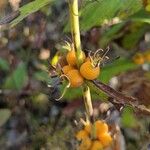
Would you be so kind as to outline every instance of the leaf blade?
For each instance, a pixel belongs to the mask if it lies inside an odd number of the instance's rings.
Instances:
[[[0,127],[4,125],[7,121],[9,118],[11,114],[10,110],[8,109],[0,109]]]
[[[12,27],[19,23],[21,21],[25,18],[32,13],[36,12],[37,11],[43,7],[47,5],[54,0],[36,0],[34,1],[29,3],[19,8],[20,15],[16,18],[10,23],[10,27]]]

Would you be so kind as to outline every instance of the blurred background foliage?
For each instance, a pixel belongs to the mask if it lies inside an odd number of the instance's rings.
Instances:
[[[65,85],[60,85],[60,81],[58,77],[50,79],[51,67],[50,63],[52,59],[56,61],[65,53],[62,47],[65,40],[71,41],[70,31],[68,5],[65,0],[1,0],[0,4],[0,94],[0,147],[3,149],[54,149],[76,149],[77,144],[73,136],[75,129],[73,124],[73,120],[83,117],[84,109],[82,100],[81,89],[69,89],[62,100],[58,102],[54,100],[60,96]],[[143,54],[150,53],[150,11],[147,9],[149,5],[149,0],[79,0],[80,12],[80,21],[82,45],[83,49],[87,54],[89,50],[94,51],[100,48],[106,49],[107,45],[111,48],[108,54],[109,60],[105,61],[101,66],[101,73],[98,79],[126,95],[136,97],[140,100],[140,104],[150,107],[150,96],[149,92],[150,88],[150,66],[149,61],[139,65],[134,62],[133,56],[139,53]],[[121,128],[122,134],[119,138],[120,150],[126,149],[129,150],[146,149],[149,143],[150,117],[145,117],[139,114],[135,114],[133,108],[126,107],[121,111],[107,101],[110,98],[102,92],[98,95],[92,91],[92,96],[96,117],[106,119],[111,125],[116,124]],[[15,18],[6,25],[2,25],[12,17]],[[104,103],[108,107],[102,107]]]

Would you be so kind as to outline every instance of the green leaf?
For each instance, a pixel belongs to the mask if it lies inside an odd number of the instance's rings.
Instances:
[[[144,34],[146,30],[146,28],[141,26],[140,28],[139,28],[135,31],[128,34],[124,35],[124,37],[122,41],[122,43],[123,47],[127,49],[131,49],[134,48]]]
[[[0,70],[8,71],[10,67],[9,68],[9,64],[5,59],[1,58],[0,59]]]
[[[0,127],[4,125],[7,121],[9,118],[11,114],[10,110],[8,109],[0,109]]]
[[[114,17],[115,17],[115,15],[119,9],[121,2],[120,4],[120,0],[105,0],[98,2],[94,2],[88,5],[84,8],[83,9],[81,12],[81,29],[86,30],[92,27],[92,26],[96,26],[102,24],[105,19],[110,19]],[[119,7],[116,7],[117,6]]]
[[[13,89],[19,90],[20,89],[24,86],[27,80],[27,72],[26,65],[23,63],[22,62],[10,76],[6,78],[6,80],[4,84],[4,88]]]
[[[34,93],[31,97],[32,102],[33,106],[34,107],[42,111],[42,110],[45,111],[48,107],[49,102],[48,95],[47,95],[43,93]]]
[[[35,73],[33,74],[35,75],[33,75],[36,79],[44,82],[48,82],[50,78],[47,72],[45,71],[39,71]]]
[[[108,43],[114,39],[116,39],[117,38],[119,34],[118,33],[121,29],[122,27],[123,29],[123,25],[124,27],[126,22],[121,22],[123,23],[119,23],[114,25],[107,30],[102,36],[100,40],[100,44],[102,48],[103,47],[107,46]]]
[[[141,0],[133,0],[135,1],[131,0],[122,0],[122,6],[121,4],[120,13],[119,11],[118,15],[121,19],[120,15],[120,14],[124,14],[124,17],[122,19],[126,19],[127,17],[132,15],[137,12],[142,8],[143,8],[143,4]]]
[[[99,77],[99,81],[100,80],[104,83],[108,83],[111,78],[116,75],[120,73],[122,73],[130,69],[133,69],[137,67],[138,66],[129,60],[125,59],[120,59],[115,61],[114,61],[112,64],[108,65],[105,67],[101,69],[101,73]]]
[[[121,121],[123,125],[123,126],[128,127],[135,127],[137,123],[136,119],[133,113],[133,108],[129,107],[125,107],[123,110],[122,117],[121,116]]]
[[[65,99],[70,100],[82,97],[82,89],[80,88],[69,88],[65,94],[64,97]],[[63,91],[63,88],[60,90]]]
[[[21,21],[25,18],[32,13],[36,12],[37,11],[51,2],[55,0],[34,0],[34,1],[27,4],[19,8],[20,14],[17,18],[10,23],[11,28],[12,27],[19,23]]]
[[[96,1],[85,6],[81,11],[81,29],[83,30],[87,30],[94,26],[100,25],[104,23],[104,21],[108,21],[115,17],[120,16],[123,12],[125,15],[124,19],[131,15],[132,15],[138,11],[142,8],[142,2],[139,0],[106,0],[102,0],[98,2]]]
[[[131,19],[133,21],[137,21],[141,22],[150,23],[150,16],[149,12],[147,12],[143,9],[139,11],[133,15],[128,18]]]

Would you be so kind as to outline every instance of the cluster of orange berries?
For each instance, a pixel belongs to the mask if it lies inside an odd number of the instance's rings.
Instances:
[[[143,0],[143,4],[145,8],[146,11],[150,12],[150,0]]]
[[[144,53],[137,53],[135,56],[134,54],[133,61],[136,65],[137,64],[144,64],[146,62],[150,62],[150,52],[148,51]]]
[[[90,80],[94,80],[95,79],[99,76],[100,72],[100,70],[99,66],[95,65],[94,66],[89,57],[86,58],[84,51],[83,53],[82,51],[82,57],[84,61],[81,65],[79,69],[77,67],[77,61],[76,54],[74,50],[72,50],[67,53],[66,58],[68,64],[64,66],[63,66],[62,70],[64,75],[68,78],[70,83],[70,87],[77,87],[81,86],[84,82],[84,79]]]
[[[92,124],[89,123],[84,126],[84,129],[80,130],[76,135],[77,140],[81,142],[79,146],[79,149],[77,150],[101,150],[111,145],[112,141],[112,138],[110,134],[109,133],[108,125],[103,121],[99,120],[98,120]]]

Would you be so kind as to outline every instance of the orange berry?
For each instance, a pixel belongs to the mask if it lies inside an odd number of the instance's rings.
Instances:
[[[150,62],[150,52],[148,52],[144,54],[144,57],[147,62]]]
[[[108,131],[108,125],[104,122],[99,120],[95,122],[96,131],[96,135],[99,136],[101,134],[109,132]]]
[[[72,69],[74,70],[71,70],[65,75],[69,78],[70,82],[70,86],[73,87],[78,87],[82,85],[84,81],[83,77],[81,76],[79,71],[76,69]]]
[[[141,53],[137,53],[133,58],[134,63],[137,64],[144,64],[145,60],[144,61],[144,57]]]
[[[89,135],[91,132],[91,128],[92,130],[91,124],[86,124],[84,128],[84,129]]]
[[[86,79],[90,80],[94,80],[95,79],[99,76],[100,72],[100,68],[98,67],[93,67],[91,62],[89,61],[87,61],[81,65],[80,70],[81,75]]]
[[[87,137],[83,139],[79,147],[79,150],[89,150],[92,144],[92,142],[90,138],[88,137]]]
[[[84,139],[88,137],[88,133],[84,130],[80,130],[76,135],[77,140],[79,140],[79,141]]]
[[[112,138],[109,133],[102,133],[104,134],[100,134],[98,137],[98,138],[104,147],[105,147],[109,146],[112,142]]]
[[[93,141],[93,142],[92,146],[90,150],[102,150],[103,148],[103,146],[101,142],[97,140]]]
[[[69,65],[67,65],[63,67],[62,70],[64,74],[67,74],[69,71],[74,69],[75,68]]]
[[[68,52],[66,58],[67,61],[69,65],[73,66],[77,65],[77,61],[75,52],[76,51],[72,50]],[[82,50],[82,58],[85,59],[85,54]]]
[[[91,61],[89,57],[86,57],[85,59],[85,63],[87,61]]]

